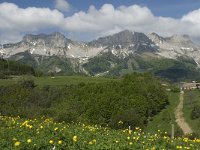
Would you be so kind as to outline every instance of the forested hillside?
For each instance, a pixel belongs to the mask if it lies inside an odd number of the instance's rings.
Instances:
[[[168,104],[168,99],[165,91],[158,80],[149,74],[136,74],[127,75],[121,80],[117,82],[113,81],[105,83],[82,83],[74,85],[67,85],[63,87],[57,86],[53,86],[35,87],[34,81],[23,81],[16,85],[0,87],[0,113],[4,115],[28,117],[29,118],[38,117],[43,115],[54,118],[59,121],[73,122],[78,122],[78,121],[95,124],[108,125],[114,128],[119,128],[118,122],[123,120],[123,124],[120,128],[124,126],[127,127],[128,125],[144,127],[148,123],[148,119],[157,114]]]
[[[88,72],[92,75],[101,74],[104,72],[106,75],[113,76],[121,76],[127,73],[138,72],[150,72],[156,76],[157,76],[170,80],[174,82],[181,81],[188,79],[199,79],[200,73],[200,69],[197,68],[196,63],[196,62],[188,57],[178,57],[177,60],[166,58],[157,58],[153,57],[150,55],[142,55],[129,55],[128,57],[121,59],[115,56],[110,52],[95,57],[90,59],[89,60],[89,61],[83,65]]]
[[[30,66],[23,64],[13,61],[6,60],[2,59],[0,59],[0,78],[7,78],[9,74],[10,75],[23,75],[25,74],[34,75],[38,74],[39,76],[40,72],[36,71]]]

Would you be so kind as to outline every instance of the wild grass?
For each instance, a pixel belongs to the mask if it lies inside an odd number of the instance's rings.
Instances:
[[[200,135],[200,118],[195,119],[191,119],[191,113],[194,106],[199,105],[200,105],[200,90],[193,90],[189,91],[186,91],[185,93],[184,100],[184,104],[183,111],[185,120],[186,120],[194,132]]]
[[[42,77],[24,76],[13,76],[12,78],[8,79],[0,79],[0,85],[7,86],[5,85],[10,85],[18,83],[19,81],[29,79],[34,80],[34,81],[36,85],[41,87],[47,85],[56,86],[60,86],[73,84],[86,83],[99,83],[113,81],[117,81],[118,79],[107,78],[103,77],[97,77],[79,76],[57,76],[53,77],[47,76]]]

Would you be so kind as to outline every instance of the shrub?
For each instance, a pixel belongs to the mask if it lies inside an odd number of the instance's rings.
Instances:
[[[129,109],[131,110],[126,110],[113,116],[111,119],[110,126],[113,128],[117,129],[124,128],[129,128],[127,127],[131,126],[131,128],[138,127],[143,127],[144,125],[145,117],[140,115],[135,109]]]
[[[1,72],[0,73],[0,79],[8,79],[8,76],[4,74]]]
[[[200,118],[200,106],[198,105],[196,106],[194,106],[192,111],[191,114],[191,119],[195,119]]]
[[[30,79],[24,79],[21,81],[19,81],[20,85],[24,88],[31,89],[35,88],[36,86],[34,82],[34,80]]]

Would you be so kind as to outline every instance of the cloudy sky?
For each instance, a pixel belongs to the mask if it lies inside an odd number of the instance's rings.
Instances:
[[[61,32],[68,37],[75,40],[88,41],[103,36],[115,33],[127,29],[134,31],[148,33],[155,32],[163,36],[170,36],[174,34],[188,34],[194,39],[200,41],[200,0],[6,0],[8,1],[0,0],[0,43],[16,42],[21,40],[22,36],[26,34],[51,33],[57,31]]]

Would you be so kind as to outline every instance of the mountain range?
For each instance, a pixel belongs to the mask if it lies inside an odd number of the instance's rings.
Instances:
[[[21,41],[17,43],[11,43],[0,45],[0,53],[4,58],[24,63],[40,69],[47,73],[68,74],[78,73],[96,76],[111,75],[119,76],[131,72],[144,72],[148,71],[160,76],[165,77],[171,80],[179,80],[189,78],[197,79],[200,74],[200,46],[193,42],[188,35],[174,35],[170,37],[162,37],[155,33],[152,33],[147,35],[143,33],[134,32],[127,30],[108,36],[99,38],[90,42],[78,42],[67,38],[60,33],[56,32],[48,35],[46,34],[30,35],[32,34],[25,35]]]

